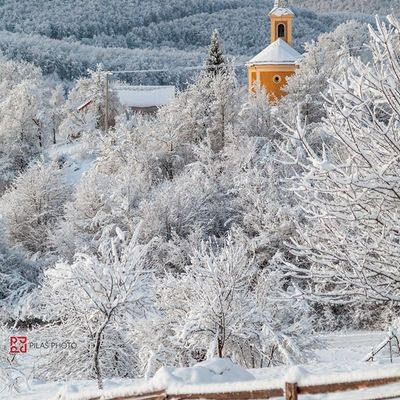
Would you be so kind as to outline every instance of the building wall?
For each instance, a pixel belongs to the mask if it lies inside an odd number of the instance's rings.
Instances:
[[[272,16],[270,17],[271,21],[271,43],[272,43],[278,39],[278,25],[282,23],[285,27],[285,37],[283,38],[288,44],[292,45],[293,39],[292,33],[293,29],[293,16],[282,16],[280,17]]]
[[[287,83],[287,78],[295,73],[297,66],[295,65],[262,65],[254,66],[248,66],[248,72],[249,88],[254,91],[254,82],[259,81],[266,91],[271,101],[278,100],[285,95],[284,88]]]

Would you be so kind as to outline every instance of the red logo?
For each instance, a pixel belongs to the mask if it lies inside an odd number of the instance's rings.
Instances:
[[[10,352],[11,354],[15,354],[26,353],[27,351],[27,337],[25,336],[10,336]]]

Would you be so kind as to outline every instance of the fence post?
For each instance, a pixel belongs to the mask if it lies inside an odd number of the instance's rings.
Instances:
[[[298,390],[297,383],[285,383],[285,400],[298,400]]]

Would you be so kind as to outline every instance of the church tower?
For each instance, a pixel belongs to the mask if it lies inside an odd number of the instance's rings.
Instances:
[[[283,39],[287,43],[291,46],[293,42],[293,38],[292,34],[293,30],[293,25],[294,13],[290,9],[285,7],[283,0],[276,0],[273,10],[269,14],[271,25],[271,43],[275,42],[279,38]]]
[[[248,83],[250,91],[254,91],[254,87],[256,83],[261,84],[265,89],[271,101],[276,101],[285,95],[284,88],[287,82],[287,78],[294,74],[301,58],[301,54],[291,47],[293,42],[293,22],[295,15],[286,5],[284,0],[275,0],[274,7],[269,14],[271,25],[271,44],[254,58],[247,63],[248,71]]]

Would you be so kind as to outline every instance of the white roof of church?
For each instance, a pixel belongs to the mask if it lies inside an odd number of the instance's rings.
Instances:
[[[287,8],[284,0],[275,0],[274,4],[274,8],[272,10],[269,14],[269,16],[276,16],[280,17],[283,16],[290,15],[294,16],[294,13],[288,8]]]
[[[303,56],[293,48],[286,42],[283,39],[279,38],[247,63],[250,64],[289,64],[287,65],[296,64]]]
[[[284,7],[274,7],[269,14],[269,16],[280,16],[278,17],[289,15],[293,15],[294,17],[294,13],[288,8]]]

